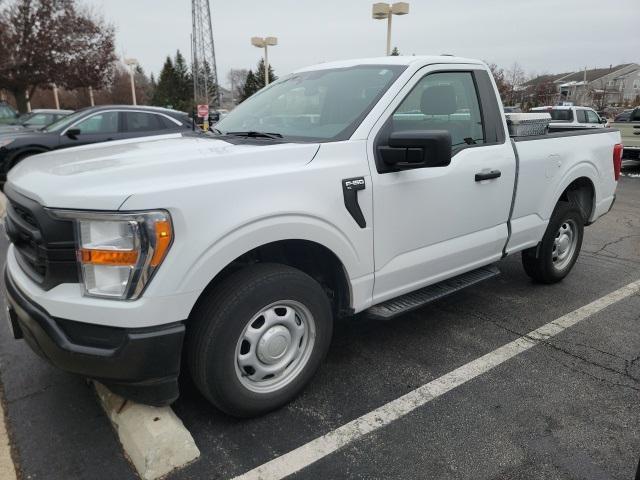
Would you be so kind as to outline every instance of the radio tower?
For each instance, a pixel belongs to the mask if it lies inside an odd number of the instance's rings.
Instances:
[[[217,74],[213,36],[209,0],[192,0],[192,71],[194,87],[194,99],[196,104],[204,103],[220,107],[220,93]]]

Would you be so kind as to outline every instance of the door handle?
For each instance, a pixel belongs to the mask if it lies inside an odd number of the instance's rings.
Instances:
[[[497,178],[501,176],[501,171],[497,170],[491,170],[493,171],[477,173],[475,175],[475,181],[478,182],[480,181],[493,179]]]

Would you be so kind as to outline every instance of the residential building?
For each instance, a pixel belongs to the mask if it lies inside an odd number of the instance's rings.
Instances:
[[[636,63],[628,63],[605,68],[587,69],[568,74],[544,75],[535,78],[526,83],[527,89],[527,97],[530,103],[539,105],[546,104],[550,105],[565,102],[569,102],[578,105],[593,106],[600,109],[612,105],[618,106],[640,104],[640,65]]]

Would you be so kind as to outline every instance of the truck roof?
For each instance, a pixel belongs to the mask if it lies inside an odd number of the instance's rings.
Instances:
[[[480,60],[448,55],[437,55],[433,56],[388,56],[345,60],[322,63],[296,70],[294,73],[300,72],[334,68],[342,68],[360,65],[410,65],[415,63],[428,64],[453,64],[457,64],[461,63],[468,64],[485,65]]]

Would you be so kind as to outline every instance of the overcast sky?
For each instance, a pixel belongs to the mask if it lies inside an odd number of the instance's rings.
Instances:
[[[392,43],[404,54],[435,54],[448,53],[486,60],[507,68],[517,61],[528,73],[562,72],[629,62],[640,62],[640,0],[412,0],[409,15],[394,17]],[[270,49],[270,62],[279,76],[306,65],[340,59],[377,56],[385,54],[386,22],[371,19],[371,0],[210,0],[218,74],[222,83],[227,84],[226,76],[230,68],[253,68],[262,52],[250,44],[250,36],[278,36],[279,45]],[[190,53],[191,13],[189,0],[79,0],[92,6],[116,27],[117,53],[138,59],[147,72],[159,73],[166,56],[180,49],[188,59]]]

